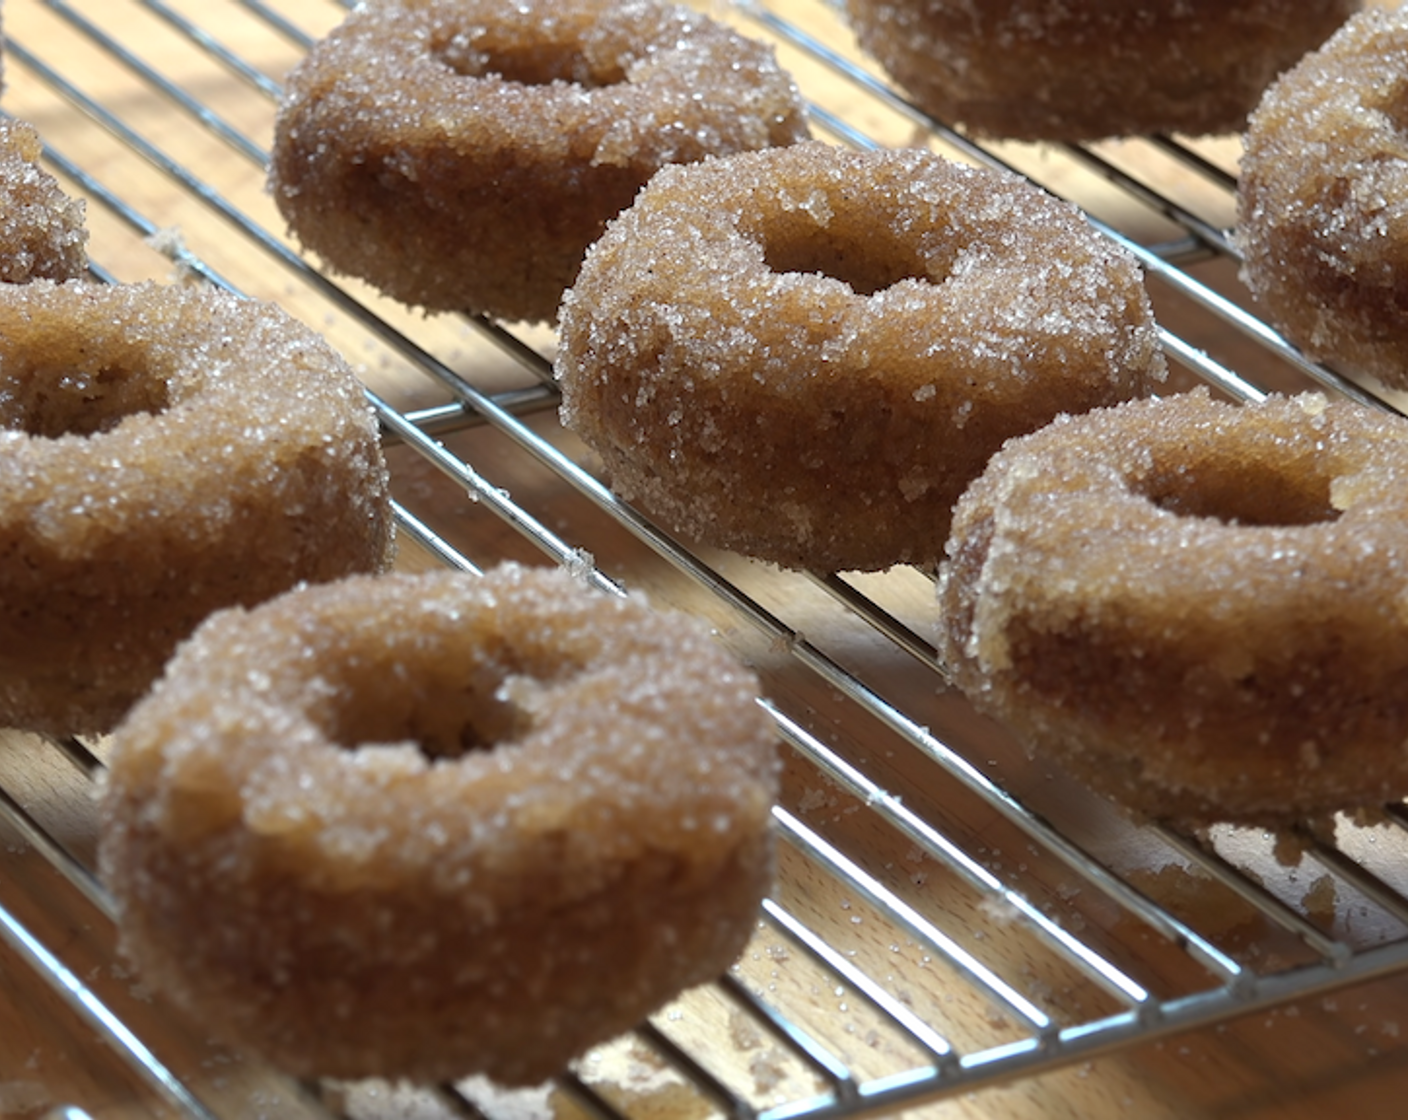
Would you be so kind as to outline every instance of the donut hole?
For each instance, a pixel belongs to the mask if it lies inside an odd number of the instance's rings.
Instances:
[[[858,295],[870,297],[904,280],[938,283],[943,277],[933,273],[911,242],[897,237],[884,228],[872,228],[868,223],[848,223],[833,216],[821,229],[814,218],[785,213],[761,231],[765,262],[772,271],[779,273],[819,274],[844,283]]]
[[[565,82],[587,89],[602,88],[626,81],[625,71],[616,60],[592,62],[574,42],[552,40],[496,42],[482,36],[472,41],[461,33],[432,51],[433,55],[456,74],[468,78],[498,77],[505,81],[525,86],[546,86],[556,82]]]
[[[1305,526],[1335,521],[1340,513],[1332,505],[1330,479],[1318,471],[1278,469],[1277,464],[1231,456],[1154,472],[1136,489],[1154,505],[1177,516],[1213,519],[1230,525],[1276,527]]]
[[[536,683],[508,662],[490,661],[458,673],[443,666],[423,666],[412,672],[388,671],[387,665],[369,660],[349,669],[336,686],[342,702],[324,716],[328,738],[350,750],[366,745],[411,742],[430,760],[458,758],[470,752],[508,746],[525,735],[533,724],[528,702]]]
[[[40,439],[56,439],[65,435],[88,437],[111,430],[129,416],[162,413],[170,404],[167,380],[121,365],[105,365],[94,369],[34,367],[16,372],[0,390],[0,405],[6,426]]]

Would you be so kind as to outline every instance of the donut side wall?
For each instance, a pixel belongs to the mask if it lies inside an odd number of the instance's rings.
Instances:
[[[0,1110],[37,1115],[72,1106],[96,1117],[153,1115],[368,1120],[622,1117],[923,1115],[1040,1120],[1059,1115],[1185,1120],[1242,1115],[1392,1114],[1406,1089],[1398,1030],[1407,1013],[1402,807],[1272,827],[1184,829],[1123,816],[1072,766],[1028,752],[951,687],[938,657],[935,581],[921,569],[821,575],[780,569],[678,536],[607,489],[599,460],[559,423],[548,371],[558,346],[550,328],[411,310],[301,252],[263,179],[279,84],[348,9],[328,0],[159,6],[139,0],[5,0],[5,110],[40,130],[43,164],[84,207],[95,278],[223,285],[275,302],[330,341],[371,391],[396,505],[399,570],[492,566],[504,559],[571,569],[592,584],[618,583],[699,617],[758,674],[782,742],[776,878],[747,942],[725,971],[531,1090],[508,1094],[476,1080],[417,1088],[374,1081],[294,1081],[248,1053],[213,1043],[208,1022],[140,985],[117,948],[108,894],[95,880],[97,793],[112,755],[107,739],[0,731]],[[1078,147],[975,143],[917,116],[889,94],[831,3],[769,0],[709,11],[774,46],[810,101],[815,134],[846,147],[927,147],[964,162],[1009,165],[1133,244],[1171,367],[1161,397],[1207,382],[1217,395],[1249,400],[1271,389],[1403,404],[1396,394],[1306,363],[1262,330],[1226,239],[1239,148],[1234,138],[1135,140]],[[773,270],[839,272],[858,293],[904,278],[774,248]],[[369,674],[356,690],[383,713],[391,674]],[[454,724],[468,694],[438,706],[429,737]]]
[[[887,2],[883,0],[848,0],[861,44],[923,108],[942,120],[961,122],[980,135],[1012,139],[1071,141],[1153,133],[1216,134],[1240,130],[1269,82],[1330,36],[1361,4],[1360,0],[1161,0],[1155,3],[1052,4],[1036,0]]]

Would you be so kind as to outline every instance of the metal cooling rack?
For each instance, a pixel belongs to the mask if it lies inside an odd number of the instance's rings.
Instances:
[[[1053,1069],[1408,970],[1408,884],[1402,871],[1408,812],[1395,805],[1377,820],[1302,827],[1278,836],[1227,828],[1194,835],[1128,822],[1076,785],[1030,761],[947,690],[930,641],[929,578],[916,572],[810,578],[687,547],[614,498],[555,420],[550,335],[473,319],[415,317],[357,285],[325,277],[288,244],[261,183],[280,75],[344,13],[338,3],[242,0],[13,0],[7,7],[6,110],[39,126],[50,167],[87,203],[99,278],[194,277],[281,303],[320,329],[361,368],[393,456],[398,521],[408,562],[478,568],[507,556],[568,564],[606,588],[633,587],[706,616],[763,675],[787,757],[780,878],[750,950],[718,984],[689,995],[561,1076],[545,1098],[560,1116],[717,1115],[775,1120],[888,1113]],[[745,31],[772,40],[809,95],[818,134],[854,146],[925,143],[958,158],[1016,169],[1075,201],[1145,264],[1178,381],[1204,380],[1240,400],[1315,385],[1387,408],[1394,404],[1303,359],[1243,306],[1228,238],[1236,152],[1228,142],[1194,144],[1163,139],[1069,149],[975,145],[908,106],[855,53],[837,12],[812,0],[728,8]],[[388,1088],[293,1084],[224,1053],[132,984],[113,955],[109,903],[92,873],[91,788],[102,772],[103,744],[12,735],[1,751],[0,1007],[19,990],[18,968],[83,1041],[81,1067],[100,1052],[137,1114],[322,1116],[415,1107],[421,1115],[491,1115],[523,1103],[476,1084],[420,1091],[412,1107]],[[0,1068],[0,1115],[16,1078]]]

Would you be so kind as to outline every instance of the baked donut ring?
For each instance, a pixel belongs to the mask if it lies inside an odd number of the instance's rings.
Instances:
[[[217,613],[175,656],[164,677],[116,731],[102,806],[101,873],[117,901],[122,943],[144,980],[198,1014],[213,1032],[299,1075],[450,1080],[479,1071],[504,1084],[533,1084],[557,1072],[574,1055],[629,1028],[682,989],[722,974],[751,935],[773,869],[771,815],[777,780],[775,732],[757,700],[757,684],[696,621],[590,590],[566,573],[505,565],[481,577],[457,573],[363,577],[292,592],[254,610]]]
[[[1065,418],[1004,448],[959,502],[941,584],[941,655],[962,691],[1036,751],[1048,754],[1124,804],[1153,817],[1269,823],[1382,803],[1408,794],[1408,627],[1403,622],[1408,586],[1408,420],[1314,393],[1234,407],[1199,391]]]
[[[1032,140],[1075,140],[1163,132],[1203,134],[1237,131],[1274,77],[1324,40],[1361,4],[1359,0],[1070,0],[847,0],[848,12],[861,44],[930,115],[990,136]]]
[[[1408,8],[1394,11],[1366,10],[1270,88],[1249,122],[1241,168],[1237,240],[1244,257],[1243,278],[1269,320],[1311,356],[1330,361],[1346,372],[1371,375],[1392,388],[1408,388],[1408,167],[1408,86],[1403,63],[1408,54]]]
[[[1093,232],[1076,210],[1012,176],[956,164],[921,150],[857,152],[811,143],[662,170],[592,249],[563,305],[556,371],[563,393],[562,420],[598,452],[613,486],[686,536],[800,569],[835,570],[936,563],[942,554],[952,503],[1005,439],[1040,426],[1053,416],[1141,395],[1165,372],[1141,272],[1132,258]]]
[[[336,271],[363,278],[398,300],[430,310],[480,311],[509,319],[551,321],[587,247],[661,165],[802,140],[808,131],[798,91],[767,48],[694,11],[649,0],[390,0],[358,8],[291,73],[276,127],[270,176],[275,200],[296,236]]]
[[[53,176],[39,165],[43,142],[32,125],[15,119],[0,117],[0,283],[24,283],[34,279],[65,280],[83,278],[87,273],[87,231],[84,224],[84,201],[66,196]]]
[[[216,607],[259,601],[298,583],[382,568],[390,557],[391,514],[376,424],[352,372],[319,337],[275,308],[206,289],[37,280],[25,285],[0,285],[0,724],[67,734],[106,731],[157,676],[176,644]]]

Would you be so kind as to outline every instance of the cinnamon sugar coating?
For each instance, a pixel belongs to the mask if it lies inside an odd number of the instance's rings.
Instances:
[[[1404,131],[1408,121],[1408,9],[1363,11],[1316,52],[1282,77],[1268,92],[1249,122],[1240,180],[1237,240],[1244,254],[1243,277],[1268,319],[1307,353],[1351,373],[1367,374],[1394,388],[1408,388],[1408,144]]]
[[[773,871],[771,809],[776,790],[775,732],[757,700],[757,682],[694,620],[589,589],[564,572],[505,565],[481,577],[458,573],[360,578],[293,592],[253,610],[218,613],[182,648],[159,684],[116,731],[102,810],[101,871],[117,902],[123,945],[145,981],[197,1013],[212,1031],[298,1075],[449,1080],[479,1071],[502,1083],[533,1084],[559,1071],[572,1056],[631,1027],[682,989],[720,975],[749,939]]]
[[[1008,175],[965,167],[920,150],[858,153],[812,143],[663,170],[593,248],[563,304],[556,371],[563,393],[562,420],[599,453],[613,488],[686,536],[797,568],[838,571],[938,562],[955,499],[1005,439],[1039,426],[1055,415],[1142,395],[1165,371],[1140,271],[1132,258],[1093,232],[1075,209]]]
[[[0,117],[0,283],[24,283],[33,279],[65,280],[83,278],[87,272],[86,246],[88,234],[84,224],[84,201],[67,197],[53,176],[39,165],[43,143],[34,127],[22,121]]]
[[[661,165],[797,141],[808,134],[799,94],[768,48],[688,9],[648,0],[530,0],[510,5],[482,0],[391,0],[355,10],[291,73],[276,127],[270,182],[276,202],[298,238],[335,269],[367,280],[398,300],[432,310],[480,311],[510,319],[551,321],[587,247]]]
[[[1403,621],[1408,588],[1408,420],[1312,394],[1235,407],[1197,391],[1061,420],[1004,448],[960,501],[941,582],[941,655],[957,684],[978,708],[997,717],[1034,751],[1048,754],[1104,792],[1145,815],[1195,821],[1278,822],[1382,803],[1408,795],[1408,628]]]
[[[391,519],[377,429],[354,375],[320,338],[276,308],[204,289],[37,280],[25,285],[0,285],[0,724],[63,733],[106,731],[151,683],[180,639],[216,607],[260,601],[297,583],[381,568],[390,558]]]
[[[846,0],[860,43],[925,110],[946,123],[960,123],[979,134],[1029,140],[1077,140],[1158,132],[1217,133],[1238,131],[1268,83],[1325,39],[1362,3],[1356,0],[1066,0]]]

